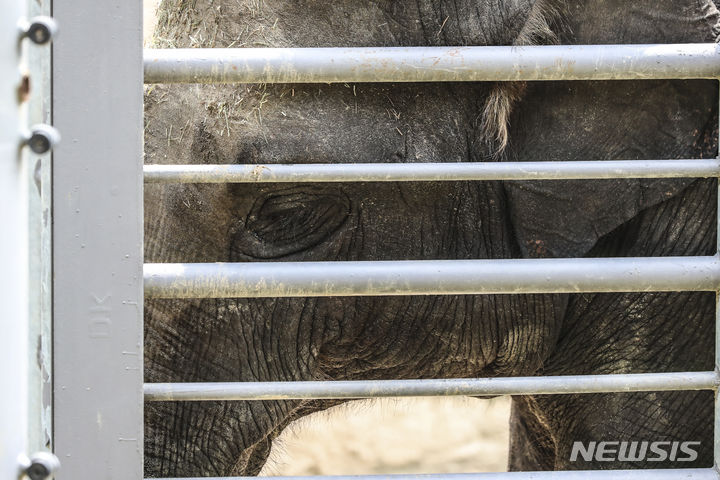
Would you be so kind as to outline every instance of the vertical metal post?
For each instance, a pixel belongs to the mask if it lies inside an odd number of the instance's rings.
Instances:
[[[29,389],[29,429],[28,446],[29,452],[50,451],[52,419],[51,415],[52,387],[51,327],[52,313],[52,267],[51,240],[52,218],[51,177],[51,153],[39,154],[26,149],[27,161],[29,224],[28,246],[29,250],[29,367],[28,377]],[[28,105],[28,121],[29,125],[52,124],[50,99],[51,85],[51,50],[49,44],[37,45],[25,39],[31,90]],[[44,1],[26,0],[29,19],[40,16],[51,17],[51,2]]]
[[[27,183],[21,149],[22,130],[26,127],[26,120],[21,103],[21,47],[18,23],[26,14],[25,0],[12,0],[3,3],[0,19],[0,224],[4,230],[0,238],[0,313],[0,398],[0,479],[17,479],[20,469],[17,457],[27,453],[27,406],[28,394],[27,379],[28,333],[27,266]]]
[[[718,394],[718,389],[715,390],[714,427],[714,465],[716,470],[720,475],[720,397]],[[715,335],[716,340],[715,345],[715,369],[716,373],[720,373],[720,290],[716,294],[716,312]],[[716,210],[717,231],[716,235],[717,247],[717,254],[720,258],[720,178],[718,178],[718,194]],[[720,159],[720,136],[718,139],[718,159]],[[720,108],[718,113],[719,117],[719,128],[720,126]],[[720,92],[720,79],[718,85]]]
[[[53,123],[63,136],[63,143],[55,151],[53,162],[53,267],[54,449],[63,467],[57,477],[61,480],[93,479],[140,480],[143,474],[142,317],[143,301],[142,278],[142,171],[143,125],[142,0],[53,0],[53,15],[62,31],[53,45]]]

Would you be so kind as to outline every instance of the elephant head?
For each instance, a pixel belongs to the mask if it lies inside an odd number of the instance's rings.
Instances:
[[[716,147],[717,86],[711,81],[586,82],[284,85],[180,85],[148,87],[146,94],[147,163],[220,164],[435,162],[689,158],[713,155]],[[685,335],[706,346],[713,315],[708,295],[644,294],[633,303],[624,295],[501,295],[174,300],[146,301],[146,380],[151,382],[240,381],[469,377],[712,368],[712,354],[678,349],[662,355],[642,335],[674,335],[666,304],[681,305],[690,318],[682,325]],[[670,180],[610,180],[602,181],[175,185],[146,187],[146,262],[218,262],[386,260],[713,254],[712,204],[715,194],[710,181]],[[158,47],[258,47],[490,45],[714,42],[719,14],[711,1],[467,0],[369,1],[265,0],[163,0],[155,42]],[[150,403],[146,408],[146,474],[156,476],[254,475],[262,468],[274,437],[292,420],[335,403],[322,401]],[[513,469],[563,467],[570,437],[598,432],[561,414],[577,403],[549,402],[528,397],[515,402]],[[663,397],[634,396],[668,411],[672,402]],[[613,395],[584,408],[618,409]],[[617,415],[621,435],[640,431]],[[628,332],[625,314],[632,307],[637,329]],[[708,398],[699,394],[690,399],[699,405]],[[650,421],[646,428],[669,434]],[[588,318],[603,318],[589,327]]]

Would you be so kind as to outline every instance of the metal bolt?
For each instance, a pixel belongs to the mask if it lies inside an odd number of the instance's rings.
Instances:
[[[32,455],[29,460],[28,464],[24,466],[24,474],[31,480],[47,480],[53,478],[55,473],[60,468],[60,463],[56,456],[48,452],[39,452]]]
[[[48,43],[57,35],[57,24],[53,18],[46,16],[38,16],[32,18],[29,22],[25,23],[21,28],[23,36],[29,38],[34,44],[43,45]]]
[[[37,154],[43,154],[53,149],[59,142],[61,137],[58,131],[52,126],[43,124],[39,124],[32,127],[31,131],[26,139],[26,143],[33,152]]]

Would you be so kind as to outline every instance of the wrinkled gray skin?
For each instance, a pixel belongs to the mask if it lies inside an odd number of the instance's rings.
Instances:
[[[272,299],[158,300],[146,302],[146,380],[151,382],[417,378],[584,374],[712,370],[714,297],[711,293],[637,294],[519,295]],[[465,162],[477,161],[689,158],[715,155],[717,88],[712,81],[620,81],[513,84],[425,84],[158,86],[147,91],[147,163]],[[701,255],[715,254],[715,180],[611,180],[607,181],[212,185],[147,186],[146,193],[146,256],[148,262],[212,262]],[[164,0],[157,46],[283,46],[468,45],[711,42],[716,38],[717,9],[706,0],[575,1],[564,5],[528,0],[309,1]],[[652,468],[711,466],[712,392],[661,393],[514,397],[511,424],[510,469]],[[254,475],[260,471],[276,435],[292,420],[335,404],[322,401],[151,403],[146,408],[146,473],[150,476]],[[701,440],[697,462],[570,463],[569,451],[575,440]],[[499,154],[503,130],[509,124],[507,148]]]

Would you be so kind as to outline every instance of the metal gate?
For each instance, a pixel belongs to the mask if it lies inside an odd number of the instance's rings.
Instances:
[[[475,260],[226,264],[142,264],[142,182],[323,182],[639,178],[720,176],[719,159],[432,164],[272,165],[257,173],[256,165],[212,166],[142,166],[143,83],[176,82],[346,82],[667,79],[720,79],[720,49],[714,44],[595,46],[288,49],[142,50],[142,8],[140,0],[53,0],[53,14],[63,33],[53,45],[52,90],[52,120],[65,139],[53,154],[54,450],[62,465],[59,479],[98,478],[138,480],[142,478],[143,401],[178,401],[361,398],[388,396],[591,393],[675,390],[718,390],[718,371],[519,378],[187,384],[143,384],[142,366],[143,296],[171,298],[530,293],[685,291],[717,291],[720,287],[720,257]],[[460,478],[653,478],[720,478],[716,465],[720,462],[719,411],[716,399],[715,430],[715,469],[471,474]],[[22,253],[22,241],[9,246]],[[0,188],[3,198],[13,192]]]

